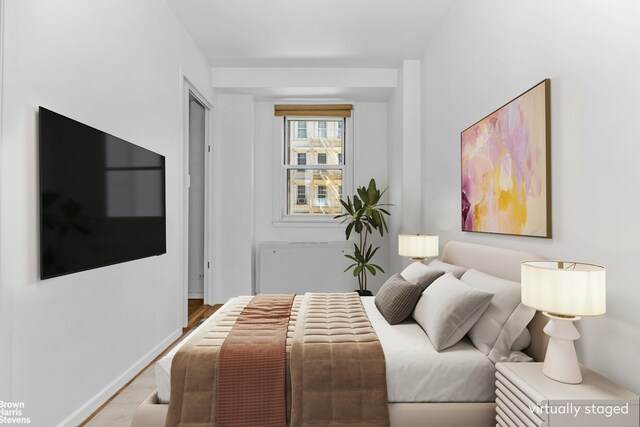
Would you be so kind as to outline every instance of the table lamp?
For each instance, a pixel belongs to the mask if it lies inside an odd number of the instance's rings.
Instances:
[[[593,316],[606,313],[605,276],[605,268],[598,265],[577,262],[555,261],[523,261],[521,268],[521,280],[522,304],[541,311],[549,320],[543,331],[550,337],[542,372],[548,377],[557,381],[570,384],[578,384],[582,382],[582,378],[573,341],[581,337],[573,322],[584,316]]]
[[[414,261],[420,262],[429,257],[439,256],[439,243],[437,235],[423,234],[400,234],[398,237],[399,255],[409,257]]]

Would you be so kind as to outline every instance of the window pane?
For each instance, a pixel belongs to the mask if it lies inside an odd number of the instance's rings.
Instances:
[[[306,185],[297,185],[297,193],[296,204],[299,205],[303,205],[307,204]]]
[[[325,121],[319,121],[318,124],[318,137],[321,138],[327,138],[328,133],[327,132],[327,122]]]
[[[342,164],[342,159],[343,119],[336,119],[334,120],[289,120],[288,123],[289,128],[287,146],[288,157],[287,164],[291,165],[298,164],[316,165],[317,164],[338,165]],[[299,154],[304,154],[306,163],[301,164]]]
[[[306,153],[297,153],[297,164],[300,165],[305,165],[307,164],[306,157]]]
[[[297,124],[297,130],[296,134],[297,138],[307,138],[307,132],[306,121],[298,121]]]
[[[287,169],[287,176],[288,200],[287,207],[287,214],[292,215],[334,215],[342,213],[342,208],[339,201],[342,196],[341,192],[342,188],[342,170],[306,170],[302,171],[293,169]]]

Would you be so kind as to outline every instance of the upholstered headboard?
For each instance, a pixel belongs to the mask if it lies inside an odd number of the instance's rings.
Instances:
[[[473,268],[488,274],[508,280],[520,282],[521,262],[525,260],[544,260],[545,258],[535,254],[488,246],[456,241],[450,241],[444,247],[441,259],[445,262],[469,268]],[[548,337],[542,332],[547,319],[538,311],[528,326],[531,334],[531,345],[523,351],[538,361],[543,361],[548,341]]]

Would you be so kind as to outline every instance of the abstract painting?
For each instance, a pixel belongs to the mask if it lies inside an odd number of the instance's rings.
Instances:
[[[549,105],[550,80],[546,79],[462,132],[461,137],[461,164],[462,230],[467,231],[541,237],[551,237],[549,157],[550,126]]]

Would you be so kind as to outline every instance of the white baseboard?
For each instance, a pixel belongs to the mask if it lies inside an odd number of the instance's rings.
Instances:
[[[166,338],[154,348],[141,358],[115,380],[88,401],[59,424],[58,427],[66,427],[77,426],[103,404],[152,361],[173,342],[182,335],[182,329],[178,329]]]
[[[191,299],[203,299],[204,297],[204,293],[202,292],[189,292],[188,294],[188,298]]]

